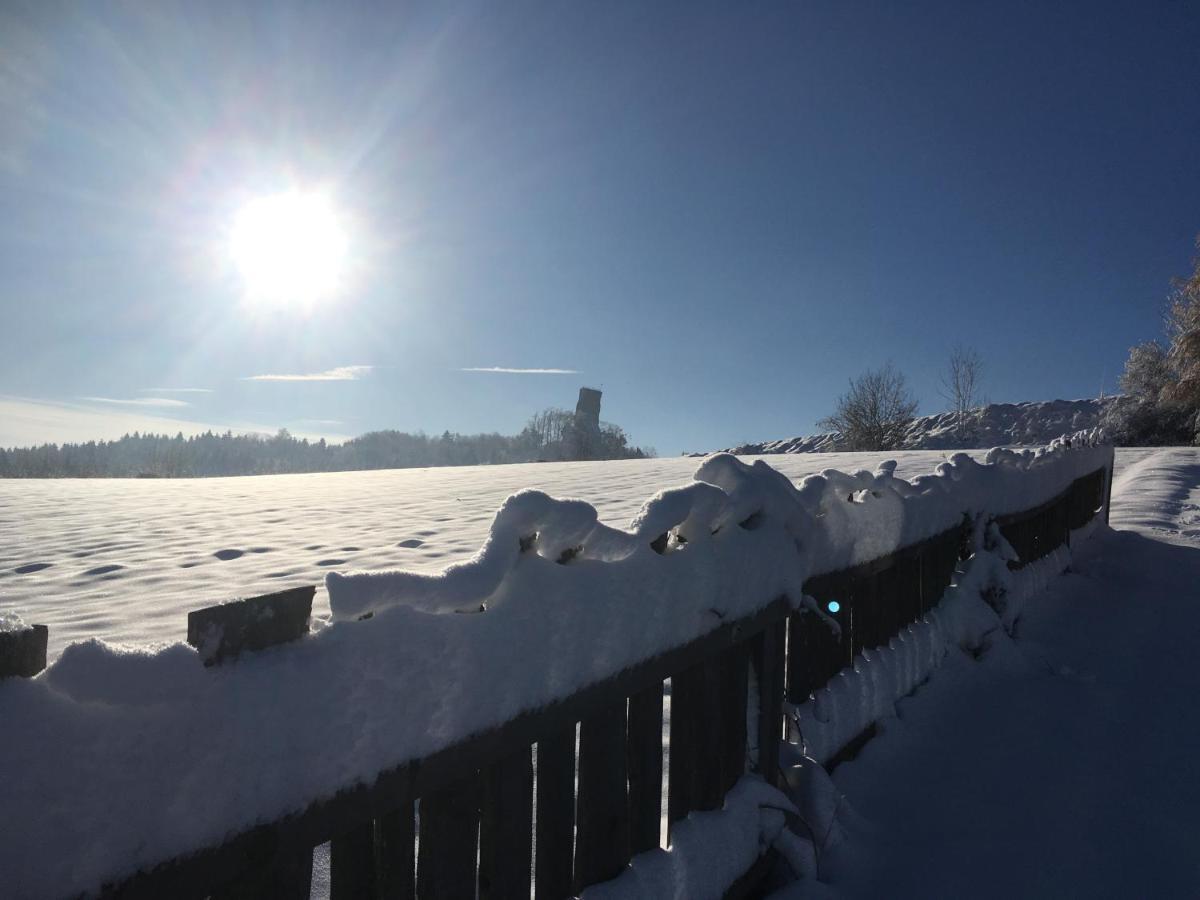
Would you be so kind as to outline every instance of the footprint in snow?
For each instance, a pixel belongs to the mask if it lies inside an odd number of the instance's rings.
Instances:
[[[121,570],[126,567],[118,564],[109,564],[90,569],[83,573],[86,576],[93,577],[107,574]]]
[[[44,570],[52,566],[52,563],[31,563],[16,567],[13,571],[17,574],[28,574]]]

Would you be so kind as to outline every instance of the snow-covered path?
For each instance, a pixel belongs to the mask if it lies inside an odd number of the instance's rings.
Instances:
[[[1200,625],[1200,449],[1170,449],[1148,455],[1130,466],[1115,483],[1110,532],[1098,532],[1080,552],[1072,569],[1020,619],[1016,642],[1001,638],[979,662],[965,655],[947,662],[921,690],[898,705],[898,718],[886,722],[857,759],[836,769],[833,780],[845,796],[846,836],[822,861],[822,884],[802,881],[781,894],[794,897],[1194,897],[1199,893],[1200,723],[1196,715],[1200,668],[1195,662]]]

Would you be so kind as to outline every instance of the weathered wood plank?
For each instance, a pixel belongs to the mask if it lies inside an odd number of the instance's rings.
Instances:
[[[0,679],[11,677],[33,677],[44,669],[47,661],[48,629],[47,625],[33,625],[19,630],[0,632]]]
[[[628,711],[627,763],[629,788],[630,832],[631,851],[634,855],[659,847],[660,839],[663,762],[663,685],[659,683],[629,696]]]
[[[500,760],[483,772],[483,802],[480,819],[479,897],[483,900],[495,898],[528,897],[531,888],[533,809],[533,768],[531,748],[527,747]]]
[[[471,898],[475,896],[476,886],[477,833],[479,801],[479,780],[477,775],[469,775],[441,790],[424,797],[419,801],[419,843],[417,877],[417,896],[423,900],[433,898]]]
[[[412,803],[406,803],[396,810],[380,817],[376,823],[377,877],[379,900],[415,900],[415,811]]]
[[[578,790],[576,812],[576,838],[574,884],[576,892],[581,892],[585,887],[612,879],[622,872],[630,860],[630,838],[626,759],[626,703],[623,697],[605,709],[590,716],[580,723],[578,759]]]
[[[572,894],[573,854],[575,809],[575,767],[576,729],[573,722],[538,741],[537,748],[536,782],[537,786],[535,895],[538,900],[562,900]]]
[[[199,650],[206,666],[234,658],[243,652],[253,651],[298,639],[307,633],[315,587],[304,586],[284,591],[240,600],[193,611],[188,614],[187,642]]]

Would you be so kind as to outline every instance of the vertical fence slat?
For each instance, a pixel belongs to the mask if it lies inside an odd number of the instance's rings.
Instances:
[[[876,591],[875,595],[879,629],[875,637],[875,646],[885,646],[898,631],[900,626],[900,583],[899,579],[900,567],[898,562],[876,575],[875,579]]]
[[[898,626],[897,631],[917,621],[921,616],[920,559],[918,555],[905,554],[894,569],[897,584]]]
[[[808,609],[792,614],[789,621],[788,642],[787,699],[794,704],[802,704],[812,692],[822,687],[844,667],[849,640],[850,614],[850,598],[840,591],[811,588],[806,584],[805,592],[811,594],[825,608],[836,597],[840,607],[838,613],[825,613],[843,628],[840,636],[822,617]]]
[[[785,659],[784,630],[790,624],[782,621],[769,626],[751,641],[751,660],[755,670],[758,692],[758,719],[757,732],[758,754],[758,771],[766,782],[776,786],[780,785],[779,762],[779,744],[782,740],[784,687],[784,667]],[[794,662],[799,648],[792,642],[788,647],[792,656],[789,666]],[[794,614],[788,622],[793,623],[799,618]]]
[[[854,657],[863,650],[872,648],[878,631],[878,615],[876,583],[877,579],[873,574],[855,579],[846,578],[850,600],[850,639],[843,665],[852,665]]]
[[[481,900],[528,896],[530,890],[533,817],[533,766],[530,746],[497,762],[482,773],[483,800],[480,818],[479,896]]]
[[[474,898],[476,886],[476,868],[479,782],[475,773],[445,788],[422,797],[419,804],[419,843],[417,881],[418,895],[423,900],[446,897]]]
[[[538,740],[537,749],[536,782],[537,786],[535,893],[537,900],[562,900],[572,894],[572,885],[575,803],[575,725]]]
[[[377,875],[378,897],[382,900],[412,900],[415,896],[415,818],[413,804],[407,803],[400,808],[381,817],[376,824]]]
[[[628,769],[631,852],[635,855],[658,847],[660,842],[663,757],[662,735],[663,727],[663,688],[660,682],[650,688],[630,696],[628,707],[627,765]]]
[[[670,760],[668,780],[668,812],[669,830],[676,822],[685,818],[695,808],[694,785],[700,705],[702,693],[702,674],[697,666],[672,675],[671,682],[670,731]]]
[[[580,726],[579,755],[579,782],[576,813],[577,823],[574,885],[576,890],[614,878],[625,868],[630,858],[630,836],[626,787],[626,702],[622,699],[583,720]]]
[[[375,834],[373,821],[369,819],[353,830],[332,840],[330,856],[330,900],[353,900],[357,898],[373,896],[376,890],[375,867]]]
[[[695,722],[692,740],[695,746],[693,777],[693,797],[695,810],[712,810],[721,808],[724,794],[722,787],[722,734],[726,727],[722,680],[724,671],[719,658],[711,658],[699,665],[701,692],[698,708],[694,712]]]
[[[721,734],[721,792],[722,798],[735,785],[744,773],[746,767],[747,721],[748,659],[749,648],[746,642],[742,642],[727,650],[721,661],[721,703],[723,714],[723,726]]]

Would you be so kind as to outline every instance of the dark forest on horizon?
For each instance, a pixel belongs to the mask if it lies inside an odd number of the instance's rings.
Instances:
[[[549,409],[535,415],[517,436],[494,433],[464,435],[448,431],[436,436],[390,430],[370,432],[341,443],[295,437],[283,428],[273,436],[207,432],[190,436],[133,433],[112,441],[54,444],[0,450],[0,478],[103,477],[192,477],[326,472],[383,469],[481,465],[549,461],[644,458],[655,455],[653,449],[631,446],[622,428],[606,422],[588,428],[569,410]]]

